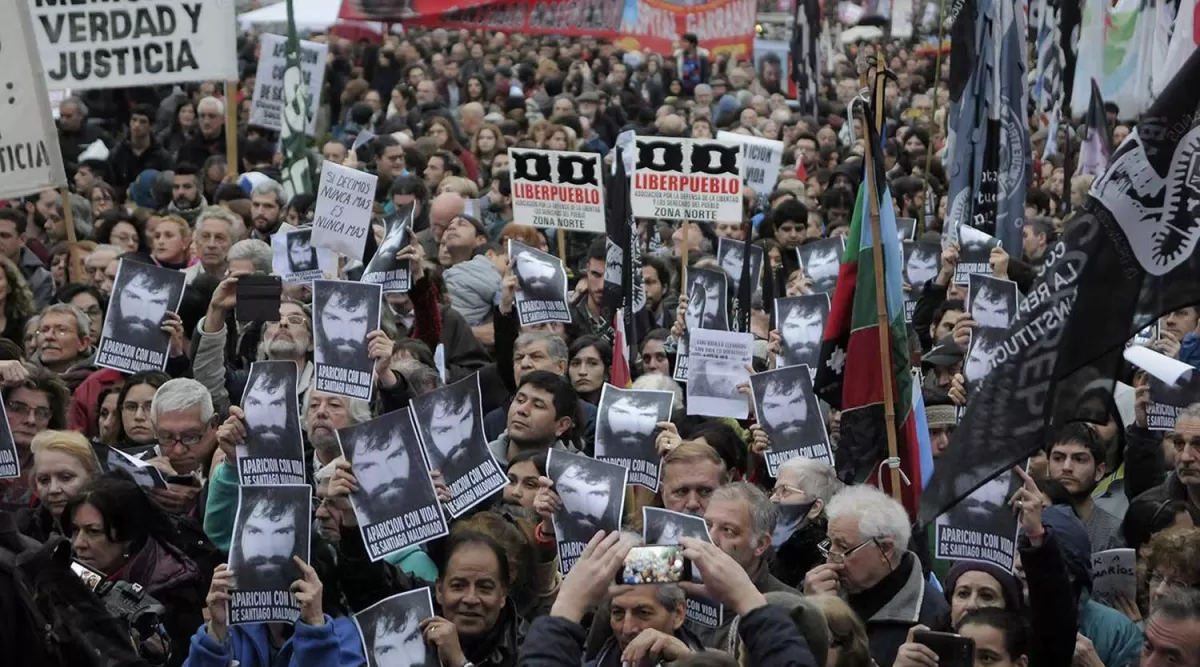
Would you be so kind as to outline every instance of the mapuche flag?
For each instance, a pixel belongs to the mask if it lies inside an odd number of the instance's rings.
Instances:
[[[280,144],[283,156],[282,184],[289,201],[299,194],[314,194],[314,190],[309,153],[309,139],[307,132],[314,111],[309,104],[308,91],[301,66],[301,49],[294,18],[293,0],[287,0],[288,29],[285,55],[286,63],[283,79],[283,106],[281,118]]]
[[[904,312],[901,270],[903,263],[895,215],[887,188],[877,188],[875,175],[880,172],[878,165],[867,169],[861,185],[821,347],[815,386],[817,395],[841,412],[840,440],[835,462],[839,477],[848,482],[860,482],[878,475],[877,485],[889,491],[891,473],[879,467],[889,457],[883,387],[885,381],[892,384],[898,456],[901,470],[908,481],[901,492],[904,505],[914,517],[921,493],[921,446],[912,412],[914,386]],[[883,279],[888,321],[881,322],[878,315],[876,273],[874,254],[882,253]],[[876,187],[882,243],[877,243],[871,232],[869,187]],[[890,342],[890,359],[881,359],[880,340],[885,330]],[[875,141],[874,128],[869,128],[870,141]]]
[[[947,449],[941,454],[921,501],[920,521],[926,524],[991,479],[1045,446],[1053,429],[1071,420],[1087,420],[1095,411],[1097,390],[1111,390],[1126,340],[1165,313],[1200,302],[1200,221],[1195,212],[1200,205],[1200,94],[1200,50],[1192,56],[1113,155],[1105,172],[1097,178],[1058,242],[1047,253],[1047,265],[1023,299],[1017,317],[995,355],[992,368],[977,394],[972,397]]]

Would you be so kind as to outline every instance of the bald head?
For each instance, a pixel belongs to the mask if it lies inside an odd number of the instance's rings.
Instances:
[[[435,197],[431,204],[430,213],[431,232],[439,242],[445,230],[454,219],[465,212],[465,199],[456,193],[444,192]]]
[[[686,129],[686,124],[683,118],[674,114],[668,114],[657,121],[657,128],[662,135],[669,136],[683,136]]]
[[[478,129],[483,124],[485,115],[485,109],[480,103],[474,102],[470,102],[459,107],[459,120],[461,126],[468,137],[473,136]]]

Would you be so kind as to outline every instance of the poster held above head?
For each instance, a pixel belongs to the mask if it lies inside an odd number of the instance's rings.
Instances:
[[[302,484],[306,482],[303,435],[299,416],[298,369],[294,361],[263,361],[252,363],[242,400],[246,437],[244,443],[236,448],[239,484],[243,486],[289,484]]]
[[[962,560],[989,563],[1009,571],[1013,570],[1019,521],[1007,501],[1024,484],[1020,476],[1008,471],[989,481],[971,493],[936,519],[936,545],[934,557],[947,560]]]
[[[962,372],[967,382],[968,396],[977,391],[990,371],[1003,357],[1003,342],[1010,325],[1017,315],[1019,293],[1015,282],[982,274],[969,274],[966,307],[979,326],[971,330]]]
[[[401,550],[446,535],[448,528],[437,498],[431,475],[424,465],[420,444],[409,409],[405,408],[384,414],[378,418],[341,429],[336,432],[342,454],[351,465],[359,487],[350,494],[350,501],[357,518],[365,547],[372,561],[376,561]]]
[[[669,420],[674,399],[673,392],[653,390],[622,389],[606,383],[602,389],[597,415],[595,442],[595,455],[597,459],[625,467],[629,472],[629,483],[641,485],[653,492],[658,490],[661,458],[655,446],[655,440],[659,432],[657,423]]]
[[[13,0],[27,3],[31,8],[41,60],[45,65],[46,85],[52,89],[76,89],[125,88],[213,80],[238,80],[236,16],[236,3],[225,0],[115,0],[103,3],[45,2],[38,0]]]
[[[743,220],[742,180],[744,164],[741,146],[713,140],[637,136],[635,140],[637,156],[631,199],[634,216],[640,218],[654,218],[741,224]]]
[[[236,582],[230,594],[228,624],[233,625],[272,622],[293,623],[299,618],[300,607],[290,590],[292,583],[304,577],[293,558],[297,556],[307,564],[310,560],[312,501],[312,487],[307,484],[294,485],[240,486],[238,490],[238,504],[228,562]]]
[[[420,624],[436,615],[429,587],[423,587],[390,596],[356,613],[353,618],[362,640],[367,667],[419,667],[429,664],[437,664],[437,648],[432,644],[427,644]]]
[[[750,375],[750,383],[757,421],[770,437],[770,448],[763,454],[771,476],[777,476],[780,465],[786,460],[797,457],[818,460],[833,466],[833,454],[821,407],[813,389],[812,375],[807,366],[793,366]]]
[[[413,398],[410,405],[428,469],[439,472],[451,495],[447,508],[452,517],[457,518],[507,485],[507,477],[488,447],[484,432],[482,417],[482,397],[477,372],[454,383]]]
[[[689,377],[687,385],[687,414],[744,419],[749,415],[749,402],[746,395],[739,390],[739,386],[749,382],[753,354],[754,334],[701,329],[689,330]]]
[[[792,297],[778,298],[775,302],[776,328],[779,332],[781,340],[780,354],[776,364],[780,367],[806,365],[815,376],[825,324],[829,317],[831,305],[829,294],[819,293]]]
[[[327,248],[350,259],[365,260],[364,254],[368,235],[371,231],[371,221],[378,176],[325,161],[322,167],[312,226],[312,246],[320,248]]]
[[[337,260],[331,250],[314,246],[312,241],[314,230],[310,226],[285,230],[281,229],[271,236],[273,260],[272,267],[275,274],[282,276],[284,283],[308,283],[321,278],[323,274],[332,275],[336,274]]]
[[[603,185],[603,157],[596,153],[510,148],[509,153],[512,193],[512,210],[516,222],[537,227],[601,233],[605,233],[605,211]]]
[[[730,144],[740,144],[742,159],[745,166],[743,172],[743,183],[748,186],[760,197],[768,195],[778,183],[784,148],[783,142],[735,132],[717,131],[717,140]]]
[[[628,470],[622,466],[551,448],[547,456],[546,469],[547,476],[552,482],[564,508],[552,516],[552,522],[557,540],[560,572],[566,575],[573,567],[587,544],[598,531],[610,532],[619,530],[624,512],[625,488]]]
[[[162,328],[167,312],[177,312],[182,298],[186,277],[183,272],[128,260],[121,258],[113,284],[113,298],[109,301],[96,356],[96,365],[127,373],[151,370],[162,371],[166,365],[170,348],[169,334]]]
[[[957,242],[959,246],[959,260],[955,270],[954,284],[964,286],[968,284],[968,276],[972,274],[991,275],[993,272],[990,265],[990,255],[993,248],[999,247],[999,241],[995,237],[962,223],[957,230]],[[944,239],[943,245],[947,245]]]
[[[316,390],[369,401],[373,395],[375,363],[368,352],[367,335],[380,328],[382,306],[381,286],[349,281],[316,280],[313,284],[313,337]]]
[[[539,251],[511,238],[508,242],[508,254],[513,272],[519,281],[515,301],[520,324],[526,326],[551,322],[572,322],[567,295],[568,284],[566,270],[561,260],[553,255]]]
[[[286,52],[287,37],[264,33],[261,37],[260,56],[256,72],[255,85],[249,121],[249,125],[276,131],[280,131],[284,94],[284,73],[287,66]],[[313,109],[319,108],[326,66],[328,44],[299,40],[301,69],[309,97],[308,108]],[[316,113],[312,115],[307,131],[310,136],[316,136]]]
[[[34,29],[29,13],[30,1],[20,0],[6,3],[0,11],[0,62],[6,63],[4,75],[5,94],[0,105],[0,200],[67,185],[58,136],[44,79],[42,63],[32,36]]]
[[[700,540],[709,544],[713,542],[704,518],[661,508],[647,506],[642,508],[643,537],[647,545],[678,545],[680,537],[687,537]],[[685,618],[706,627],[715,628],[723,626],[723,605],[708,598],[693,595],[689,595],[686,601]],[[691,566],[691,581],[701,583],[702,575],[693,562]]]
[[[4,402],[0,401],[0,441],[0,479],[14,479],[21,477],[20,460],[15,442],[12,435]]]
[[[694,268],[689,271],[688,303],[684,315],[687,331],[677,347],[676,360],[674,367],[674,379],[679,382],[687,382],[689,375],[689,352],[691,331],[700,328],[725,331],[729,330],[729,279],[723,270]]]
[[[384,219],[384,236],[374,255],[367,263],[360,282],[381,285],[383,294],[406,293],[411,289],[411,262],[407,260],[397,260],[396,256],[410,241],[414,206],[411,204]]]
[[[832,238],[824,239],[805,244],[797,248],[798,258],[804,274],[813,281],[812,292],[819,293],[832,293],[836,284],[841,264],[841,260],[845,250],[845,237],[838,236]]]
[[[734,294],[738,293],[744,258],[747,244],[735,239],[723,237],[718,239],[717,256],[718,262],[728,277],[730,289]],[[760,246],[750,244],[751,258],[751,267],[750,282],[753,287],[752,292],[758,291],[760,285],[764,258],[764,249]]]
[[[1200,371],[1194,371],[1180,377],[1176,384],[1167,384],[1151,375],[1149,382],[1149,403],[1146,407],[1147,419],[1147,427],[1153,431],[1170,431],[1175,429],[1176,422],[1181,414],[1190,406],[1200,402]]]
[[[905,282],[909,285],[909,289],[905,294],[905,322],[911,322],[913,312],[916,304],[929,281],[935,279],[940,269],[942,248],[938,242],[924,242],[904,241],[903,246],[904,269],[903,273]]]

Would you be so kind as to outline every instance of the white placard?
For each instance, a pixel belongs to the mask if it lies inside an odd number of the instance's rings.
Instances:
[[[513,148],[509,150],[514,221],[544,228],[560,228],[565,230],[604,233],[606,216],[603,193],[603,159],[598,153],[590,153]]]
[[[740,143],[742,147],[743,175],[743,182],[747,185],[758,195],[767,195],[774,189],[778,181],[784,148],[784,142],[731,132],[719,131],[716,136],[719,140],[729,143]]]
[[[348,258],[364,260],[365,245],[370,226],[378,176],[332,163],[327,161],[322,170],[314,215],[312,243],[316,247],[328,248]]]
[[[52,89],[85,89],[118,88],[216,80],[234,80],[238,79],[235,4],[230,0],[110,0],[84,3],[77,0],[12,0],[8,3],[25,2],[31,8],[38,48],[45,71],[46,85]]]
[[[1123,355],[1125,360],[1150,374],[1167,385],[1176,385],[1183,376],[1194,372],[1195,368],[1189,364],[1167,356],[1143,346],[1132,346],[1125,349]]]
[[[749,383],[753,353],[754,338],[752,334],[695,328],[689,330],[689,366],[687,384],[687,411],[689,415],[746,419],[750,409],[750,397],[739,390],[740,385]]]
[[[1091,597],[1098,602],[1111,606],[1119,596],[1124,596],[1128,601],[1136,603],[1136,551],[1130,548],[1121,548],[1092,553],[1092,588]]]
[[[266,33],[262,37],[261,53],[256,74],[255,86],[249,124],[277,131],[281,129],[281,116],[283,104],[284,72],[287,66],[286,50],[287,37]],[[319,108],[326,63],[327,45],[301,40],[300,45],[301,72],[309,94],[308,108],[315,110]],[[308,131],[309,136],[316,136],[316,113],[312,113]]]
[[[683,139],[660,137],[635,137],[636,163],[631,198],[634,217],[730,223],[740,224],[743,219],[742,177],[744,166],[740,144],[731,144],[715,140]]]
[[[56,129],[53,122],[50,100],[42,74],[42,67],[34,44],[27,37],[33,30],[26,5],[21,2],[8,2],[0,10],[0,61],[3,65],[0,77],[0,125],[0,199],[29,194],[40,190],[67,184]]]

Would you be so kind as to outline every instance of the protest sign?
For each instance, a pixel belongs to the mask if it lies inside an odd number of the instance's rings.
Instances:
[[[439,472],[451,495],[451,501],[445,505],[453,517],[458,517],[507,485],[507,477],[488,447],[484,432],[482,417],[482,399],[478,374],[476,373],[454,383],[413,398],[410,403],[428,469]]]
[[[678,346],[674,371],[674,380],[687,383],[689,364],[689,347],[690,333],[693,329],[728,330],[729,324],[728,277],[723,270],[695,268],[689,272],[688,302],[684,317],[687,331]]]
[[[512,193],[512,208],[515,222],[539,227],[603,233],[605,229],[605,214],[603,190],[603,157],[597,153],[590,153],[510,148],[509,152]]]
[[[106,463],[109,470],[122,470],[129,474],[133,481],[145,490],[162,489],[167,489],[167,482],[160,470],[145,460],[138,458],[115,447],[109,447]]]
[[[625,490],[628,470],[623,467],[581,455],[572,454],[561,450],[551,449],[547,455],[546,470],[547,476],[553,483],[563,508],[552,515],[552,523],[557,541],[560,572],[565,576],[572,568],[593,536],[600,530],[608,532],[620,530],[624,510]]]
[[[314,214],[312,244],[317,247],[330,249],[348,258],[363,261],[367,235],[370,231],[370,225],[378,176],[327,162],[323,165]]]
[[[845,237],[838,236],[807,243],[797,248],[797,253],[804,276],[812,280],[811,291],[815,293],[827,293],[832,294],[840,271],[841,260],[845,250]]]
[[[422,623],[435,615],[430,588],[424,586],[413,590],[392,595],[354,614],[354,621],[362,640],[366,667],[415,667],[423,665],[438,664],[436,644],[425,642],[422,630]]]
[[[241,486],[302,484],[306,483],[303,438],[299,416],[299,400],[297,395],[298,369],[294,361],[263,361],[252,363],[241,405],[246,436],[243,443],[236,448],[239,482]]]
[[[102,3],[59,0],[12,0],[27,3],[33,15],[38,48],[45,71],[46,85],[52,89],[124,88],[212,80],[238,80],[238,49],[235,19],[236,5],[228,0],[108,0]]]
[[[990,563],[1012,572],[1015,556],[1018,519],[1006,502],[1023,483],[1020,476],[1007,471],[984,484],[936,519],[936,558],[948,560],[963,560]]]
[[[3,421],[0,425],[0,479],[13,479],[21,476],[20,462],[16,446],[12,436],[4,402],[0,400],[0,417]]]
[[[350,495],[350,501],[356,515],[366,550],[373,562],[411,546],[447,535],[448,527],[437,498],[431,475],[424,465],[420,445],[409,407],[386,413],[378,418],[341,429],[336,432],[342,454],[351,465],[358,486]]]
[[[292,623],[298,619],[300,606],[289,589],[295,581],[303,579],[303,574],[293,558],[297,556],[306,563],[310,562],[313,487],[306,485],[239,486],[238,504],[228,562],[237,582],[230,593],[228,624],[233,625],[272,622]]]
[[[751,375],[750,382],[757,421],[769,436],[770,446],[764,455],[771,476],[775,477],[781,464],[786,460],[797,457],[818,460],[833,466],[833,455],[821,408],[813,389],[811,373],[806,365],[787,367]]]
[[[902,247],[904,262],[903,273],[904,281],[910,286],[905,295],[905,322],[911,322],[913,312],[916,304],[929,281],[935,279],[940,269],[941,255],[942,250],[940,244],[935,242],[924,242],[904,241]]]
[[[0,7],[0,63],[5,63],[3,81],[5,89],[0,105],[0,199],[33,193],[44,189],[67,185],[57,131],[53,121],[50,101],[43,77],[41,61],[31,36],[34,30],[30,19],[28,0],[15,0]]]
[[[553,255],[539,251],[518,241],[510,239],[508,246],[510,265],[518,280],[515,302],[520,324],[526,326],[551,322],[572,322],[567,298],[567,274],[561,259]]]
[[[1149,377],[1149,402],[1146,407],[1147,429],[1154,431],[1170,431],[1174,429],[1177,420],[1187,407],[1200,401],[1200,372],[1193,371],[1182,375],[1175,384],[1168,384],[1153,376]]]
[[[715,140],[685,139],[637,136],[635,140],[637,159],[631,194],[631,203],[634,217],[730,223],[740,224],[743,219],[742,177],[744,164],[740,145],[730,145]]]
[[[336,273],[337,263],[332,251],[326,248],[319,248],[313,245],[314,230],[310,227],[279,229],[271,238],[273,273],[282,276],[285,283],[309,283],[325,274],[332,275]]]
[[[687,387],[687,404],[688,414],[716,417],[747,418],[749,411],[749,400],[738,389],[738,385],[749,382],[750,374],[749,367],[752,363],[754,338],[753,334],[702,329],[689,330],[689,373]]]
[[[777,298],[775,302],[775,327],[779,332],[781,341],[780,352],[777,362],[778,367],[805,365],[809,367],[810,375],[815,376],[824,329],[831,307],[830,297],[826,292],[791,297]]]
[[[1131,548],[1120,548],[1092,553],[1092,581],[1091,598],[1097,602],[1118,609],[1122,608],[1117,603],[1123,601],[1134,604],[1137,600],[1136,551]]]
[[[962,372],[967,382],[968,396],[977,391],[999,357],[1008,328],[1017,315],[1018,290],[1015,282],[982,274],[968,274],[968,290],[966,307],[978,325],[971,330]]]
[[[991,275],[993,272],[989,261],[991,250],[999,246],[999,240],[983,231],[976,229],[965,224],[960,224],[957,229],[956,241],[959,245],[959,260],[955,269],[954,284],[967,286],[969,275],[974,274]],[[943,238],[943,246],[948,242]]]
[[[410,290],[411,276],[411,262],[407,260],[397,260],[396,256],[409,242],[411,225],[413,217],[413,207],[411,203],[403,209],[384,219],[384,236],[374,255],[367,264],[360,282],[381,285],[383,294],[406,293]]]
[[[169,336],[162,328],[167,311],[177,312],[181,301],[186,277],[183,272],[124,259],[120,259],[113,283],[113,298],[109,301],[95,362],[99,366],[129,373],[151,370],[162,371],[166,366],[170,345]]]
[[[373,395],[375,362],[368,352],[367,335],[379,328],[381,316],[381,288],[377,285],[348,281],[316,280],[313,284],[313,339],[316,389],[321,391],[369,401]]]
[[[260,56],[256,72],[255,87],[250,114],[249,125],[277,131],[281,130],[281,116],[283,104],[284,72],[287,68],[286,49],[287,37],[264,33],[261,37]],[[301,74],[308,92],[308,108],[315,110],[320,107],[321,95],[326,66],[327,44],[299,40]],[[316,113],[312,113],[307,133],[312,136],[316,135]]]
[[[730,238],[722,237],[718,239],[717,258],[721,267],[727,275],[731,291],[736,295],[739,290],[740,281],[746,248],[750,248],[750,274],[751,292],[757,292],[761,285],[761,277],[765,255],[765,250],[761,247]]]
[[[742,159],[744,164],[743,183],[748,186],[758,195],[768,195],[774,188],[778,180],[784,149],[784,142],[734,132],[718,131],[717,139],[728,144],[740,144]]]
[[[652,390],[622,389],[606,383],[602,389],[596,420],[595,455],[597,459],[620,465],[629,471],[629,483],[643,486],[653,492],[658,490],[661,460],[654,443],[659,431],[656,423],[670,420],[674,396],[672,392]]]
[[[709,544],[714,544],[705,521],[702,517],[649,506],[643,508],[643,538],[647,545],[678,545],[680,537],[687,537],[700,540]],[[717,628],[723,625],[723,605],[706,597],[688,595],[686,602],[685,614],[687,619],[706,627]],[[699,569],[692,563],[692,581],[699,583],[703,580]]]

